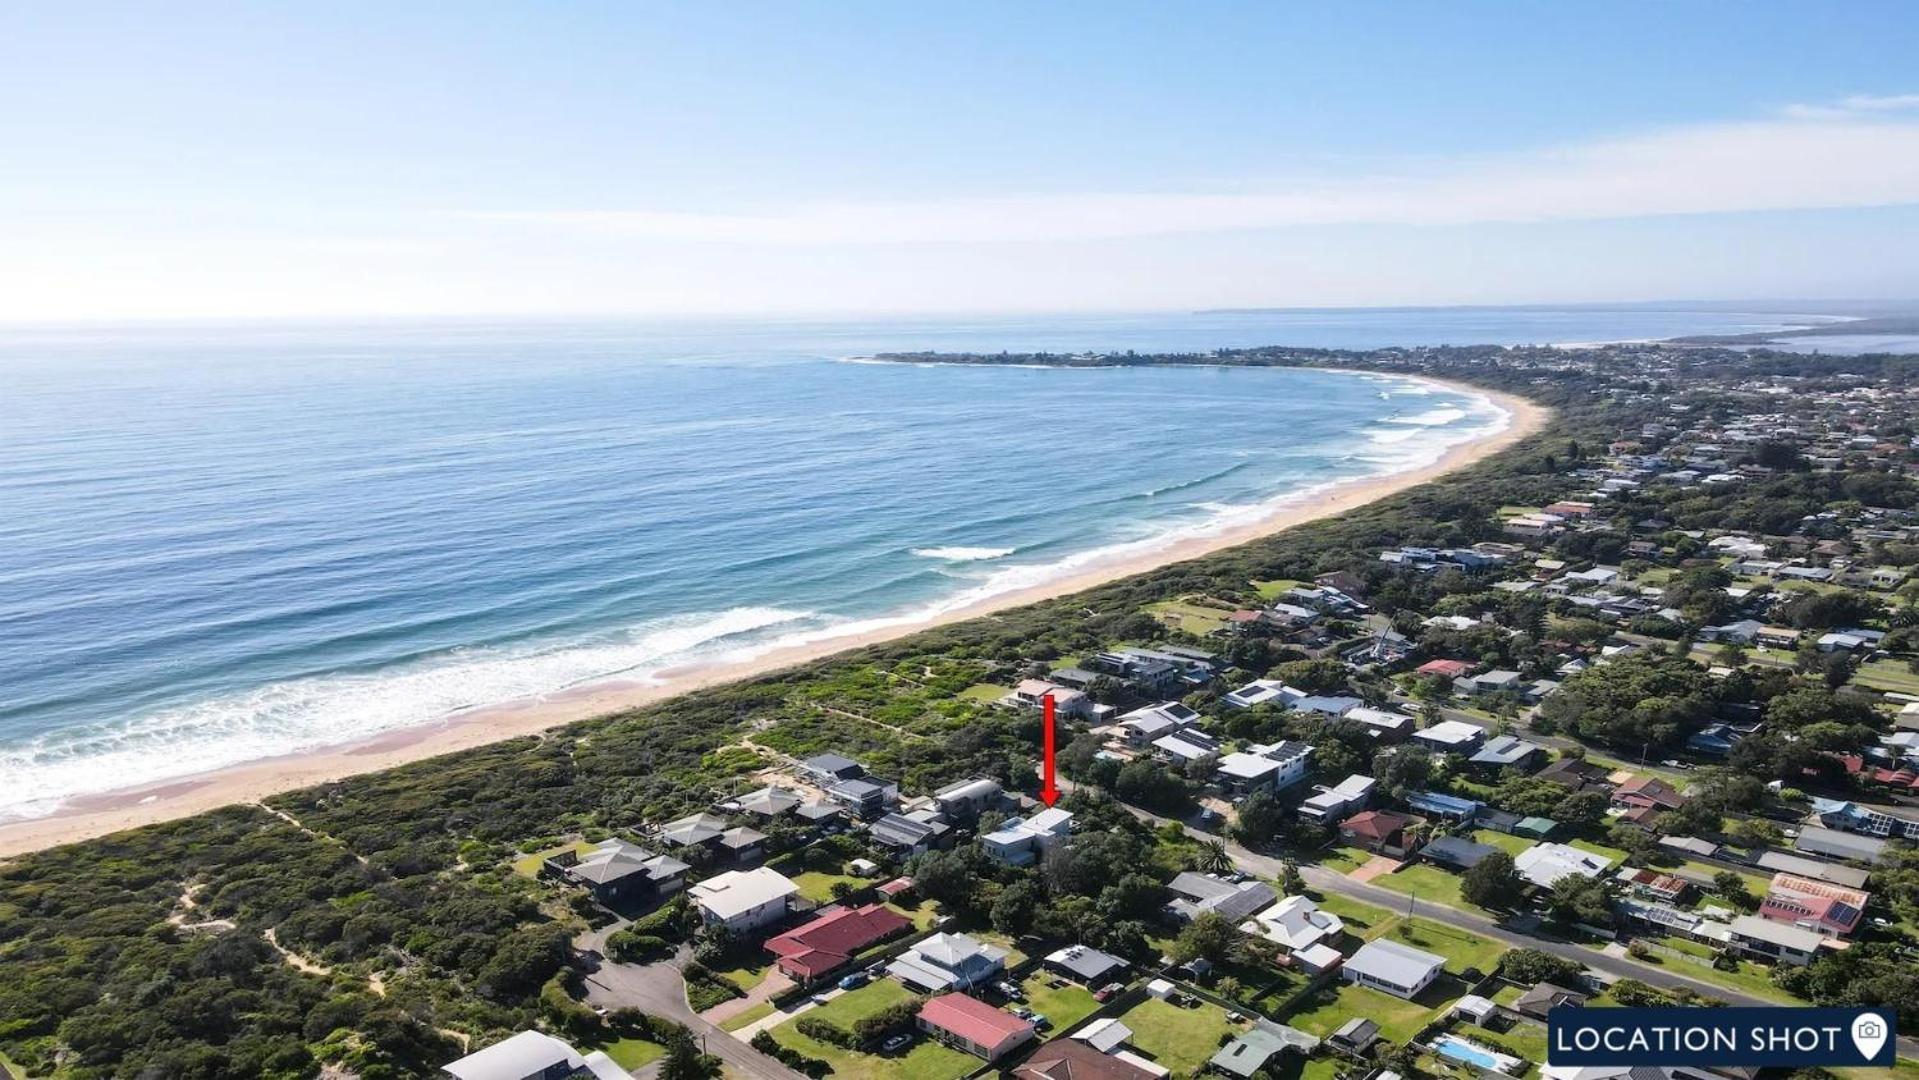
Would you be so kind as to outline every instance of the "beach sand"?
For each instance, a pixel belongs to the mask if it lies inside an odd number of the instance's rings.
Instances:
[[[893,626],[867,634],[835,637],[760,654],[749,660],[662,673],[658,683],[606,682],[543,698],[472,709],[431,724],[400,729],[351,744],[244,764],[198,776],[72,800],[51,816],[0,825],[0,858],[239,803],[259,801],[273,794],[396,766],[651,703],[704,687],[765,673],[921,630],[1068,594],[1161,566],[1203,556],[1313,520],[1345,512],[1485,458],[1540,430],[1550,411],[1518,397],[1450,383],[1454,390],[1487,396],[1511,415],[1502,431],[1453,447],[1432,466],[1341,485],[1249,525],[1173,544],[1133,558],[1116,560],[1033,588],[1001,594],[922,623]]]

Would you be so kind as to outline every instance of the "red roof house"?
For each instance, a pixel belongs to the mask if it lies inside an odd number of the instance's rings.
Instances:
[[[1034,1024],[961,993],[948,993],[930,999],[922,1006],[917,1016],[917,1026],[941,1041],[992,1062],[1034,1038],[1036,1030]]]
[[[1347,841],[1374,851],[1404,852],[1403,833],[1407,826],[1414,824],[1419,819],[1390,811],[1367,810],[1353,815],[1339,824],[1340,836]]]
[[[1687,801],[1670,783],[1650,775],[1640,775],[1620,784],[1613,793],[1612,803],[1629,809],[1644,808],[1667,810],[1677,809]]]
[[[802,984],[821,978],[851,962],[854,956],[869,947],[907,930],[912,924],[908,918],[880,905],[870,905],[863,907],[842,909],[820,917],[768,940],[765,947],[777,956],[779,969]]]
[[[1156,1080],[1156,1074],[1117,1056],[1103,1053],[1077,1038],[1052,1039],[1012,1072],[1019,1080]]]
[[[1422,675],[1435,675],[1451,679],[1463,677],[1471,673],[1477,666],[1467,661],[1451,659],[1437,659],[1426,662],[1415,669],[1416,673]]]

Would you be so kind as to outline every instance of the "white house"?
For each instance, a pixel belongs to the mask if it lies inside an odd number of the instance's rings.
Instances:
[[[1344,932],[1343,920],[1333,913],[1320,909],[1316,903],[1303,894],[1289,897],[1259,913],[1254,920],[1241,927],[1250,933],[1256,933],[1279,945],[1289,953],[1298,952],[1324,942],[1336,941]]]
[[[599,1050],[583,1056],[564,1041],[539,1031],[525,1030],[441,1067],[443,1072],[456,1080],[554,1080],[558,1078],[592,1078],[596,1080],[631,1080],[630,1075]]]
[[[1611,864],[1611,859],[1562,844],[1549,842],[1537,844],[1521,852],[1515,859],[1515,867],[1520,876],[1535,885],[1550,889],[1556,882],[1573,875],[1594,878],[1604,873]]]
[[[1007,865],[1026,866],[1036,861],[1044,851],[1071,834],[1073,814],[1057,808],[1048,808],[1030,817],[1013,817],[1006,820],[995,830],[980,837],[981,848],[986,855]]]
[[[1149,746],[1157,739],[1183,731],[1200,721],[1199,713],[1179,702],[1174,701],[1135,710],[1122,716],[1118,722],[1128,744],[1138,748]]]
[[[1308,696],[1304,692],[1287,686],[1279,680],[1258,679],[1223,696],[1221,700],[1226,705],[1238,708],[1244,708],[1262,704],[1289,706]]]
[[[1303,800],[1299,807],[1299,815],[1308,820],[1323,823],[1341,820],[1352,812],[1366,808],[1377,782],[1372,777],[1354,774],[1332,787],[1320,785],[1314,794]]]
[[[1249,746],[1246,751],[1229,754],[1220,760],[1216,774],[1223,787],[1238,793],[1249,793],[1254,790],[1276,791],[1282,790],[1303,779],[1307,774],[1314,748],[1311,744],[1293,740],[1284,740],[1277,744]]]
[[[1408,1000],[1414,998],[1438,977],[1444,966],[1444,957],[1383,938],[1367,942],[1340,969],[1344,979]]]
[[[1479,746],[1485,735],[1484,730],[1470,723],[1447,719],[1414,732],[1413,739],[1424,744],[1436,752],[1447,753],[1470,753]]]
[[[790,898],[799,892],[798,886],[784,875],[765,867],[748,871],[729,871],[695,884],[690,889],[690,896],[708,925],[721,925],[732,931],[742,933],[775,923],[786,916]]]
[[[887,971],[903,983],[927,991],[964,990],[990,982],[1003,972],[1007,950],[982,943],[968,935],[939,933],[925,939],[888,965]]]

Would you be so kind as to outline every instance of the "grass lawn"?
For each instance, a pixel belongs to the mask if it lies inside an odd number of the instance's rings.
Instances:
[[[1270,600],[1274,599],[1293,588],[1300,586],[1302,582],[1295,579],[1276,579],[1268,581],[1256,581],[1252,582],[1256,592],[1262,599]]]
[[[762,964],[743,966],[731,969],[714,971],[716,975],[737,987],[743,992],[751,990],[762,982],[772,970],[771,961]]]
[[[976,929],[963,931],[981,941],[1007,950],[1004,966],[1009,970],[1017,968],[1026,961],[1027,955],[1015,946],[1013,938],[1008,935],[989,930]]]
[[[901,1002],[912,1000],[915,995],[896,980],[884,977],[861,988],[841,994],[803,1014],[830,1021],[850,1030],[860,1020]]]
[[[1519,985],[1503,985],[1491,998],[1495,1003],[1508,1008],[1513,1007],[1517,1000],[1526,993],[1527,988]]]
[[[1459,876],[1443,869],[1426,863],[1406,864],[1398,871],[1375,878],[1372,883],[1393,891],[1415,896],[1419,899],[1454,907],[1475,908],[1462,899]]]
[[[992,703],[998,701],[1012,692],[1012,688],[995,684],[981,683],[967,688],[959,693],[959,698]]]
[[[665,1048],[657,1043],[637,1038],[623,1038],[600,1047],[616,1064],[628,1071],[635,1071],[665,1055]]]
[[[854,875],[829,873],[815,870],[808,870],[791,877],[803,897],[821,904],[830,903],[834,900],[832,888],[835,883],[843,882],[856,889],[867,883]]]
[[[1853,682],[1875,689],[1911,695],[1919,695],[1919,676],[1908,669],[1904,661],[1881,660],[1862,664],[1854,675]]]
[[[761,1002],[721,1022],[722,1029],[730,1032],[742,1029],[775,1012],[775,1006],[770,1002]]]
[[[1722,971],[1710,965],[1661,956],[1656,952],[1645,961],[1691,977],[1698,980],[1767,1000],[1794,1005],[1807,1004],[1771,984],[1769,967],[1747,960],[1739,960],[1736,971]],[[1715,953],[1710,947],[1683,938],[1667,937],[1653,940],[1690,956],[1709,958]]]
[[[1461,1023],[1455,1032],[1461,1036],[1511,1053],[1537,1066],[1547,1065],[1547,1029],[1542,1025],[1526,1022],[1518,1022],[1505,1032],[1495,1032],[1471,1023]]]
[[[1733,870],[1747,885],[1753,896],[1764,897],[1770,889],[1771,879],[1768,875]],[[1679,869],[1701,874],[1708,880],[1729,868],[1708,864],[1694,860],[1686,860]]]
[[[514,872],[528,878],[537,877],[541,865],[545,859],[569,850],[584,854],[593,849],[594,845],[585,841],[581,840],[524,856],[513,861],[512,868]]]
[[[1042,970],[1030,975],[1020,983],[1027,999],[1027,1005],[1050,1020],[1054,1031],[1066,1030],[1097,1010],[1099,1006],[1091,991],[1073,982],[1063,980]],[[1056,980],[1065,984],[1057,989],[1049,985]]]
[[[1587,761],[1616,771],[1621,770],[1637,774],[1652,775],[1667,781],[1682,790],[1693,783],[1695,778],[1686,771],[1665,768],[1650,764],[1644,765],[1628,763],[1614,757],[1588,749],[1585,757]]]
[[[1226,629],[1229,624],[1226,619],[1228,611],[1184,600],[1167,600],[1146,605],[1142,610],[1164,623],[1189,633],[1204,637]]]
[[[1319,854],[1314,861],[1323,866],[1342,874],[1348,873],[1369,861],[1372,856],[1363,850],[1349,847],[1336,847]]]
[[[1357,938],[1369,939],[1381,932],[1398,916],[1383,908],[1335,894],[1313,896],[1315,901],[1321,908],[1338,916],[1344,921],[1348,933]]]
[[[943,1045],[921,1034],[904,1054],[885,1056],[854,1051],[816,1041],[799,1034],[790,1021],[771,1029],[772,1037],[782,1045],[828,1063],[834,1076],[850,1080],[957,1080],[978,1068],[981,1059]]]
[[[1499,959],[1509,948],[1502,943],[1458,928],[1416,918],[1396,922],[1384,935],[1395,941],[1446,957],[1446,969],[1456,975],[1470,968],[1476,968],[1482,973],[1491,973],[1496,967]]]
[[[1471,837],[1474,841],[1498,848],[1515,857],[1532,846],[1537,842],[1530,838],[1501,832],[1493,829],[1482,828],[1475,831]]]
[[[929,930],[939,916],[937,904],[931,901],[922,900],[915,906],[910,908],[894,903],[886,903],[885,907],[912,920],[915,930]]]
[[[1396,1043],[1405,1043],[1429,1022],[1435,1011],[1433,1007],[1414,1001],[1407,1001],[1357,984],[1341,982],[1318,993],[1282,1022],[1323,1038],[1354,1018],[1367,1018],[1378,1024],[1384,1037]]]
[[[1177,1075],[1195,1075],[1206,1065],[1229,1033],[1236,1033],[1245,1027],[1227,1021],[1225,1010],[1206,1002],[1187,1009],[1151,997],[1120,1017],[1134,1033],[1133,1046],[1156,1063]]]
[[[1599,855],[1608,859],[1616,866],[1624,862],[1627,856],[1627,852],[1621,849],[1603,845],[1581,838],[1576,838],[1567,842],[1570,847],[1593,854]]]

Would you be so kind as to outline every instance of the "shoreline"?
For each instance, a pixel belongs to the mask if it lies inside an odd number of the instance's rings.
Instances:
[[[602,681],[547,696],[472,708],[430,723],[401,728],[356,741],[108,792],[75,797],[51,815],[0,824],[0,859],[241,803],[257,802],[275,794],[394,767],[649,704],[708,687],[765,674],[931,628],[1074,593],[1166,565],[1198,558],[1387,497],[1498,453],[1543,428],[1552,410],[1511,394],[1419,375],[1423,381],[1487,398],[1509,415],[1500,431],[1450,446],[1437,461],[1411,470],[1343,482],[1251,522],[1104,563],[1037,585],[997,594],[928,619],[773,649],[748,659],[664,671],[657,682]]]

